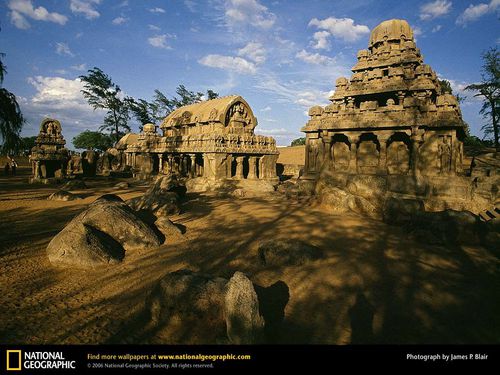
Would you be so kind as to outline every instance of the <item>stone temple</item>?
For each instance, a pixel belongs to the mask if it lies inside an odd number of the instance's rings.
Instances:
[[[357,55],[358,61],[352,69],[353,74],[350,79],[342,77],[337,79],[335,92],[330,99],[331,103],[325,107],[315,106],[309,110],[310,120],[302,130],[306,133],[305,177],[316,178],[324,162],[336,172],[405,176],[417,173],[429,176],[453,175],[460,171],[463,149],[464,127],[459,106],[454,96],[441,90],[436,74],[429,65],[423,64],[423,58],[415,43],[411,27],[405,20],[390,20],[383,22],[373,29],[367,50],[360,50]]]
[[[302,129],[306,134],[305,163],[302,182],[314,190],[322,202],[332,207],[343,207],[356,212],[369,212],[379,217],[385,203],[392,199],[402,201],[413,200],[414,204],[424,205],[426,210],[465,209],[476,212],[491,205],[495,199],[494,188],[490,183],[471,179],[462,169],[465,128],[456,96],[442,90],[436,74],[429,65],[424,64],[423,57],[416,45],[412,29],[406,21],[393,19],[381,23],[372,30],[367,50],[360,50],[350,78],[338,77],[334,94],[330,98],[331,104],[324,107],[316,106],[309,109],[310,119]]]
[[[30,179],[30,183],[45,183],[60,182],[65,176],[69,155],[68,150],[64,147],[66,142],[63,137],[61,125],[59,121],[51,118],[46,118],[41,122],[39,134],[35,141],[35,145],[32,149],[31,154],[32,177]]]
[[[158,134],[154,124],[146,124],[139,135],[128,134],[118,143],[117,148],[125,153],[126,165],[130,166],[137,178],[146,178],[152,175],[174,173],[186,177],[213,180],[235,179],[262,180],[277,181],[276,172],[276,164],[278,153],[274,138],[254,134],[254,130],[257,125],[257,120],[247,102],[241,96],[227,96],[178,108],[167,116],[160,126],[163,134]]]

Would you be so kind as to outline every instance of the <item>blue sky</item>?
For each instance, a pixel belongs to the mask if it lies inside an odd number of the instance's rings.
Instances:
[[[284,1],[245,0],[114,0],[0,0],[0,51],[6,53],[4,61],[9,71],[3,85],[17,95],[28,122],[22,132],[24,136],[37,135],[38,125],[44,116],[51,116],[61,120],[65,137],[69,144],[73,136],[86,129],[96,130],[102,123],[103,113],[91,109],[80,94],[81,84],[77,77],[96,65],[108,74],[126,94],[138,98],[151,99],[154,88],[172,96],[180,83],[195,91],[215,90],[221,95],[240,94],[248,101],[259,121],[257,133],[275,136],[279,145],[285,145],[302,134],[300,130],[307,120],[306,110],[313,105],[325,105],[336,78],[350,75],[350,68],[355,64],[357,50],[367,48],[370,30],[382,21],[391,18],[405,18],[413,28],[424,59],[441,77],[450,80],[455,92],[468,96],[461,109],[474,134],[481,135],[480,128],[485,122],[478,114],[481,101],[462,91],[465,86],[480,79],[481,52],[500,43],[499,26],[500,0],[441,0],[419,1],[334,0]]]

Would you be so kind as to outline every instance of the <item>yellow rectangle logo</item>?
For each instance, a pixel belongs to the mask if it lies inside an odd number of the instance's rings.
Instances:
[[[6,363],[7,371],[20,371],[21,369],[21,362],[22,364],[21,355],[21,350],[8,350],[6,351],[7,359]]]

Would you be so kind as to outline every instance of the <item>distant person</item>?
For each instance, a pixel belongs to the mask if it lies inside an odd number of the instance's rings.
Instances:
[[[8,161],[7,161],[4,167],[5,176],[8,176],[9,174],[10,169],[10,165]]]
[[[16,175],[17,163],[14,158],[11,158],[10,167],[11,167],[12,175],[14,176]]]

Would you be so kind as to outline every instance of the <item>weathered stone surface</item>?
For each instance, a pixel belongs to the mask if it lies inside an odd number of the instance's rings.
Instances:
[[[131,185],[127,182],[123,181],[118,183],[114,186],[116,189],[128,189],[130,186]]]
[[[375,199],[379,199],[385,195],[387,187],[387,183],[384,177],[368,175],[354,175],[349,177],[347,184],[346,190],[351,194],[372,200]]]
[[[170,236],[181,235],[183,234],[181,228],[174,224],[171,220],[164,216],[160,216],[155,222],[155,224],[158,228],[167,238]]]
[[[52,194],[47,198],[48,200],[61,201],[70,201],[78,199],[82,199],[77,195],[76,195],[64,190],[60,190]]]
[[[179,199],[179,195],[184,195],[186,191],[186,187],[179,183],[174,176],[170,175],[170,176],[160,176],[145,193],[142,197],[138,197],[131,199],[127,202],[134,210],[148,210],[158,216],[169,216],[178,214],[181,212]]]
[[[369,217],[375,219],[380,219],[382,215],[380,206],[378,204],[381,202],[373,199],[369,200],[361,196],[352,195],[348,201],[348,206],[350,210],[358,214]]]
[[[337,213],[342,213],[350,211],[349,205],[349,201],[353,196],[340,188],[332,187],[323,190],[319,196],[319,200],[321,204],[325,206],[330,211]]]
[[[410,223],[413,215],[417,212],[424,211],[424,204],[421,200],[413,199],[403,199],[391,197],[385,201],[383,212],[383,218],[386,223],[394,225],[404,225]]]
[[[146,304],[151,316],[151,323],[153,327],[160,326],[168,332],[169,336],[165,338],[166,343],[213,344],[226,336],[226,327],[224,315],[224,304],[226,279],[211,276],[193,272],[189,270],[180,270],[168,274],[160,280],[147,299]]]
[[[261,264],[266,265],[284,266],[297,265],[302,265],[315,260],[322,258],[323,254],[322,250],[316,247],[297,240],[272,240],[261,243],[259,246],[258,253]]]
[[[116,195],[108,194],[97,199],[84,211],[71,220],[63,230],[52,240],[47,249],[50,261],[57,263],[61,262],[78,266],[91,266],[95,263],[104,263],[123,258],[123,250],[144,250],[158,247],[162,242],[162,238]]]
[[[80,190],[87,189],[87,186],[83,180],[75,179],[68,181],[60,188],[63,190],[67,190],[65,191],[72,190]]]
[[[123,247],[110,236],[88,225],[79,222],[73,225],[69,225],[55,236],[50,242],[47,248],[48,257],[51,263],[56,264],[75,266],[85,268],[93,268],[105,265],[119,263],[123,258],[125,254]]]
[[[264,320],[260,315],[258,298],[252,282],[241,272],[236,272],[227,284],[226,289],[224,310],[227,329],[227,333],[230,343],[235,344],[252,344],[261,343],[263,336]]]
[[[410,225],[411,230],[426,231],[432,233],[432,242],[436,243],[436,238],[443,244],[447,245],[466,244],[480,244],[481,224],[477,216],[467,211],[456,211],[452,209],[438,212],[416,212],[413,216]],[[421,236],[422,240],[425,240],[425,236]]]

